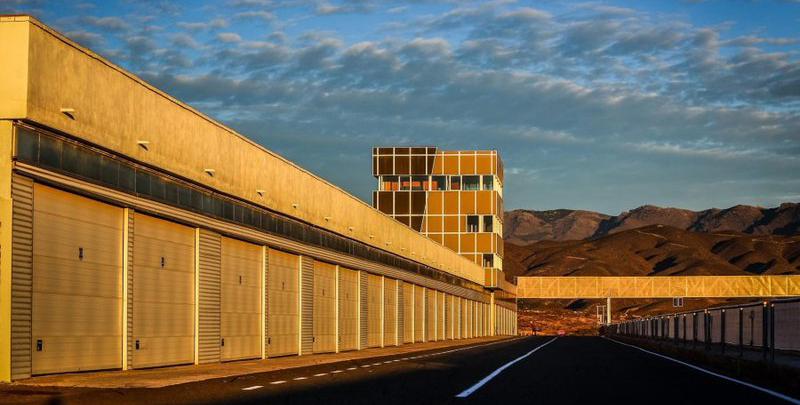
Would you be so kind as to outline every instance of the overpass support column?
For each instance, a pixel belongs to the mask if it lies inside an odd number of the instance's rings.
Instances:
[[[612,314],[611,305],[611,297],[608,297],[607,299],[606,310],[607,314],[606,315],[606,324],[609,325],[612,323],[611,314]]]

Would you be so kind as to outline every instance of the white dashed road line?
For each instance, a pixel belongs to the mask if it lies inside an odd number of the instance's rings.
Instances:
[[[294,381],[298,381],[307,379],[307,377],[303,376],[299,377],[293,378]]]
[[[260,385],[256,385],[256,386],[247,387],[242,389],[244,391],[248,391],[257,389],[262,388],[264,387]]]
[[[269,384],[276,385],[286,383],[286,381],[284,380],[280,380],[278,381],[274,381]]]

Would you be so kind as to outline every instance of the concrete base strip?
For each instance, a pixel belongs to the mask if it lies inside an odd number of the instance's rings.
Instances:
[[[510,366],[524,359],[540,349],[551,343],[557,339],[556,337],[537,347],[525,354],[509,362],[497,369],[493,372],[469,388],[455,396],[461,398],[467,397],[480,388]]]
[[[637,346],[625,343],[606,337],[610,341],[642,351],[650,354],[691,368],[713,376],[745,386],[773,396],[796,405],[800,405],[800,400],[788,396],[765,388],[730,377],[716,373],[711,371],[685,362],[654,352],[642,348]]]

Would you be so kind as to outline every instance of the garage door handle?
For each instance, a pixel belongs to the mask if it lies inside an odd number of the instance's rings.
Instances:
[[[36,343],[36,349],[39,353],[40,352],[43,350],[43,341],[41,340],[37,340]]]
[[[268,338],[268,342],[266,343],[271,344],[271,338]]]
[[[223,337],[221,340],[221,346],[225,347],[224,346],[225,344],[224,339]]]

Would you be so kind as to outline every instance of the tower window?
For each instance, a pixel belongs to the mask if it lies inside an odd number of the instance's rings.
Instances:
[[[494,182],[493,176],[482,176],[483,182],[483,190],[493,190]]]
[[[467,232],[479,232],[479,216],[475,215],[470,215],[466,217],[467,221]]]
[[[483,232],[493,232],[493,219],[491,215],[487,215],[483,216]]]
[[[478,176],[464,176],[463,179],[463,190],[479,190],[480,188],[480,177]]]
[[[461,176],[451,176],[450,179],[450,190],[461,190]]]

